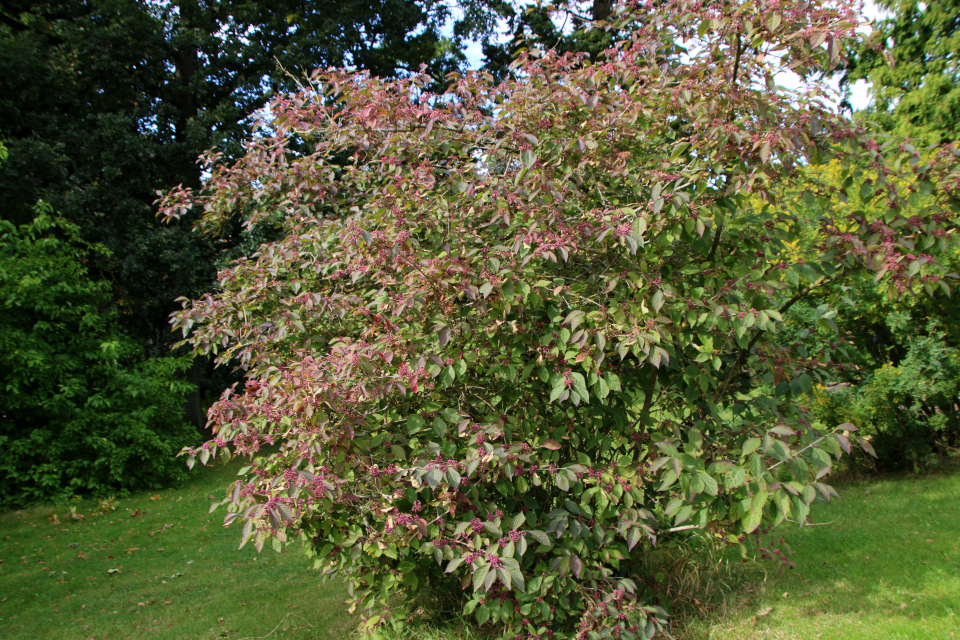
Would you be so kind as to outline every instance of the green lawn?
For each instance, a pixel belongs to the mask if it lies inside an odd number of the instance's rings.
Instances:
[[[729,599],[727,611],[692,623],[686,636],[714,640],[788,639],[887,640],[943,640],[960,637],[960,474],[946,477],[900,478],[839,487],[842,499],[814,508],[811,521],[822,524],[801,529],[787,527],[779,532],[791,546],[797,569],[780,572],[771,572],[765,581],[744,585]]]
[[[259,557],[250,547],[238,552],[238,529],[221,527],[222,513],[208,514],[208,504],[222,492],[240,465],[204,470],[186,487],[119,500],[116,512],[96,516],[97,503],[82,502],[79,511],[88,515],[82,522],[70,521],[67,508],[39,508],[0,515],[0,636],[6,639],[239,638],[320,639],[349,637],[356,621],[345,613],[343,589],[334,583],[320,586],[318,577],[295,547],[282,554],[266,550]],[[691,640],[778,639],[911,640],[960,638],[960,475],[941,477],[891,479],[841,487],[842,499],[813,509],[812,522],[824,524],[799,529],[787,527],[780,532],[792,547],[796,570],[770,573],[735,589],[723,610],[692,621],[682,634]],[[416,638],[452,638],[461,634],[419,631]]]
[[[39,508],[0,515],[0,636],[6,640],[62,638],[95,639],[149,638],[154,639],[248,638],[267,636],[282,639],[347,638],[356,623],[344,612],[345,589],[335,584],[320,586],[318,573],[308,569],[306,558],[294,547],[281,554],[266,550],[258,556],[251,546],[238,551],[239,528],[222,528],[223,510],[207,515],[211,499],[221,497],[240,464],[204,470],[186,487],[119,500],[116,512],[93,517],[97,502],[82,502],[78,511],[88,516],[81,522],[72,521],[67,508]],[[50,521],[56,513],[59,525]]]

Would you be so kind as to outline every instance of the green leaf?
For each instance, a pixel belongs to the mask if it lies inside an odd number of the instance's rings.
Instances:
[[[424,477],[425,482],[431,489],[435,489],[439,484],[443,478],[443,473],[438,469],[434,468],[427,471]]]
[[[746,440],[743,445],[742,450],[742,456],[748,456],[757,450],[760,446],[762,442],[761,438],[755,437],[751,437]]]
[[[455,373],[454,369],[451,364],[443,369],[440,375],[440,381],[444,388],[448,387],[452,384],[455,379]]]
[[[564,383],[562,377],[558,384],[553,387],[549,398],[549,402],[553,402],[558,399],[561,394],[567,389]]]
[[[445,474],[445,477],[448,483],[452,488],[457,489],[461,482],[461,477],[457,470],[452,468],[448,468]]]
[[[762,520],[763,511],[768,499],[768,492],[764,490],[758,490],[754,495],[751,501],[750,511],[744,516],[743,523],[745,532],[749,533],[756,529]]]
[[[597,391],[596,395],[601,399],[605,398],[610,394],[610,390],[606,382],[603,378],[600,378],[596,386],[597,387]]]
[[[745,470],[741,467],[738,466],[728,473],[724,480],[724,484],[727,489],[730,489],[738,487],[744,483],[746,479],[746,475]]]
[[[534,165],[537,159],[536,153],[532,150],[525,150],[521,152],[521,161],[523,164],[523,166],[529,169]]]
[[[551,541],[548,535],[542,531],[536,530],[531,530],[527,532],[536,540],[542,545],[549,547],[553,546]]]
[[[762,520],[762,512],[755,512],[751,510],[744,514],[742,520],[742,524],[745,533],[752,533],[760,524]]]
[[[426,424],[425,420],[419,415],[410,415],[407,419],[407,423],[408,433],[412,435],[418,432],[424,428]]]
[[[663,305],[664,301],[664,296],[663,291],[658,289],[653,295],[651,303],[654,311],[659,311]]]
[[[475,571],[473,577],[473,583],[474,593],[480,590],[487,575],[490,569],[490,564],[484,564]]]
[[[642,530],[638,527],[634,526],[629,529],[626,539],[628,550],[632,550],[640,540],[642,535]]]
[[[715,496],[718,494],[718,483],[710,474],[702,470],[697,470],[697,477],[701,479],[705,486],[705,491],[708,495]]]
[[[589,401],[589,394],[587,391],[585,379],[582,374],[575,372],[571,374],[573,379],[573,389],[585,403]]]
[[[678,476],[674,470],[670,469],[663,474],[662,478],[662,482],[658,490],[660,492],[664,491],[672,485],[678,478]]]

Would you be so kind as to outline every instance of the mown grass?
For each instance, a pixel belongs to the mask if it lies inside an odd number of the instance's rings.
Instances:
[[[80,503],[84,521],[70,521],[68,509],[44,507],[0,515],[0,636],[7,638],[123,639],[276,638],[299,640],[352,637],[357,620],[345,612],[343,588],[335,583],[319,586],[319,577],[295,547],[281,554],[266,550],[258,556],[252,549],[237,550],[237,528],[223,529],[221,513],[207,514],[211,500],[220,496],[240,465],[233,464],[204,471],[184,488],[121,499],[115,512],[95,516],[96,502]],[[810,528],[785,528],[777,533],[793,551],[794,570],[776,571],[772,563],[745,566],[739,586],[724,582],[725,595],[704,594],[703,601],[720,602],[673,626],[674,637],[690,640],[830,639],[845,640],[940,640],[960,637],[960,475],[938,477],[885,479],[841,486],[841,500],[815,507]],[[455,620],[450,628],[409,628],[402,636],[411,640],[446,640],[476,638],[475,634],[458,632]],[[767,547],[785,547],[777,541]]]
[[[222,527],[222,511],[207,515],[212,498],[220,498],[240,464],[204,470],[185,487],[118,500],[116,511],[98,516],[96,501],[80,502],[78,512],[87,516],[81,521],[71,521],[67,507],[46,507],[0,514],[0,637],[7,639],[142,639],[269,638],[307,640],[348,638],[358,622],[346,613],[344,587],[333,582],[320,587],[319,574],[309,569],[306,558],[293,546],[281,554],[265,549],[259,556],[250,546],[238,551],[239,529]]]
[[[779,532],[794,552],[791,558],[797,569],[774,572],[772,562],[766,580],[746,582],[733,592],[719,610],[689,622],[682,636],[698,640],[820,639],[827,640],[943,640],[960,637],[960,474],[945,477],[893,478],[840,486],[841,499],[814,508],[811,520],[817,525],[803,528],[786,527]]]

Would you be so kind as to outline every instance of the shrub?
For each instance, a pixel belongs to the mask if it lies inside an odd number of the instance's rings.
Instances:
[[[838,328],[817,329],[817,306],[799,302],[785,314],[785,331],[781,332],[782,339],[795,341],[803,357],[813,354],[836,361],[830,385],[814,390],[811,407],[816,418],[826,424],[849,421],[862,429],[876,448],[877,458],[856,456],[850,460],[862,470],[916,470],[940,463],[958,447],[958,376],[955,337],[960,326],[957,306],[949,296],[906,295],[894,299],[886,295],[887,283],[876,280],[875,274],[866,272],[830,284],[840,302],[834,319]],[[871,222],[883,222],[886,206],[869,191],[852,195],[842,207],[850,214],[864,215]],[[844,183],[834,163],[806,170],[819,173],[838,189]],[[937,257],[946,272],[960,271],[955,253]],[[914,289],[929,292],[939,283],[923,277]],[[801,244],[819,242],[813,231],[801,240]],[[914,206],[923,209],[929,196],[921,196]]]
[[[877,453],[877,459],[866,461],[869,466],[887,470],[920,470],[937,464],[942,456],[956,450],[960,443],[960,417],[956,408],[960,395],[960,353],[947,343],[947,337],[939,323],[934,319],[919,328],[908,313],[890,313],[885,325],[896,344],[907,352],[895,363],[889,361],[866,371],[856,385],[817,390],[815,394],[814,412],[823,422],[848,421],[860,427],[862,435],[869,436]]]
[[[118,332],[112,312],[108,282],[91,279],[83,263],[91,248],[79,241],[75,228],[42,212],[31,224],[18,227],[0,220],[0,381],[4,394],[0,417],[0,505],[17,505],[44,500],[65,500],[76,494],[104,495],[142,488],[154,488],[182,479],[186,475],[175,455],[182,447],[197,443],[200,435],[182,419],[184,397],[193,387],[177,375],[190,364],[183,358],[142,359],[138,346]]]
[[[814,299],[819,326],[832,326],[836,300],[817,298],[829,283],[874,268],[892,295],[943,281],[933,254],[948,250],[955,236],[956,149],[946,148],[925,164],[908,144],[874,136],[823,108],[817,87],[791,94],[771,80],[782,67],[810,76],[836,64],[857,17],[843,6],[784,0],[777,10],[761,2],[651,4],[620,15],[628,37],[595,64],[581,57],[531,51],[516,60],[514,78],[498,86],[479,72],[450,77],[447,94],[429,95],[424,75],[392,83],[341,70],[315,74],[308,89],[273,103],[272,136],[252,141],[246,156],[232,166],[214,166],[203,192],[175,191],[162,204],[167,216],[202,206],[204,228],[216,228],[238,214],[248,228],[278,227],[283,236],[220,273],[218,293],[185,304],[173,320],[195,349],[246,370],[246,388],[228,392],[209,412],[216,438],[189,453],[189,461],[239,453],[253,458],[227,496],[227,522],[242,522],[241,540],[278,548],[300,537],[317,568],[346,578],[354,605],[366,611],[363,632],[398,623],[405,614],[389,600],[396,592],[432,593],[501,638],[650,637],[662,626],[665,612],[647,600],[631,576],[650,546],[693,529],[729,543],[787,520],[803,523],[813,502],[836,494],[825,481],[834,456],[851,449],[853,425],[816,430],[797,398],[831,374],[831,362],[778,339],[783,314],[799,300]],[[835,212],[834,205],[856,191],[874,193],[888,204],[882,222]],[[830,190],[795,169],[798,165],[834,160],[842,167],[843,188]],[[772,188],[803,179],[795,199],[774,200]],[[926,209],[911,209],[915,192],[934,194]],[[810,222],[797,213],[812,200],[822,212]],[[797,240],[812,229],[818,241],[798,248]]]

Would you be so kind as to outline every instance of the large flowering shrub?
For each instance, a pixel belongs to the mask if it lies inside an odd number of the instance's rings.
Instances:
[[[858,19],[847,6],[827,2],[747,0],[721,3],[655,2],[618,13],[629,37],[598,62],[548,52],[524,55],[515,64],[515,79],[497,86],[479,72],[450,77],[447,94],[429,95],[424,75],[393,83],[342,70],[316,74],[303,92],[273,103],[272,136],[253,140],[246,156],[231,166],[215,166],[202,193],[174,192],[163,203],[168,216],[199,205],[209,230],[241,215],[247,227],[279,237],[221,273],[219,292],[185,304],[173,321],[195,348],[246,370],[246,388],[227,392],[208,414],[216,439],[189,453],[190,459],[243,453],[253,459],[224,500],[246,543],[283,545],[301,537],[318,568],[344,577],[370,631],[403,615],[386,607],[392,593],[426,591],[450,597],[465,613],[505,638],[652,637],[664,620],[664,611],[646,603],[632,576],[645,550],[663,536],[694,528],[728,541],[787,520],[803,523],[812,502],[835,494],[825,482],[833,458],[852,445],[851,424],[826,433],[811,427],[802,395],[832,370],[831,353],[805,351],[806,328],[794,337],[779,333],[783,312],[801,299],[816,301],[819,326],[829,328],[837,311],[817,293],[857,270],[874,270],[893,295],[946,285],[934,254],[947,250],[956,236],[957,151],[949,147],[922,158],[909,144],[879,138],[832,113],[815,84],[791,93],[775,84],[785,68],[808,78],[837,64]],[[851,192],[883,200],[886,213],[878,222],[834,207]],[[842,166],[843,187],[828,189],[798,168],[833,160]]]

